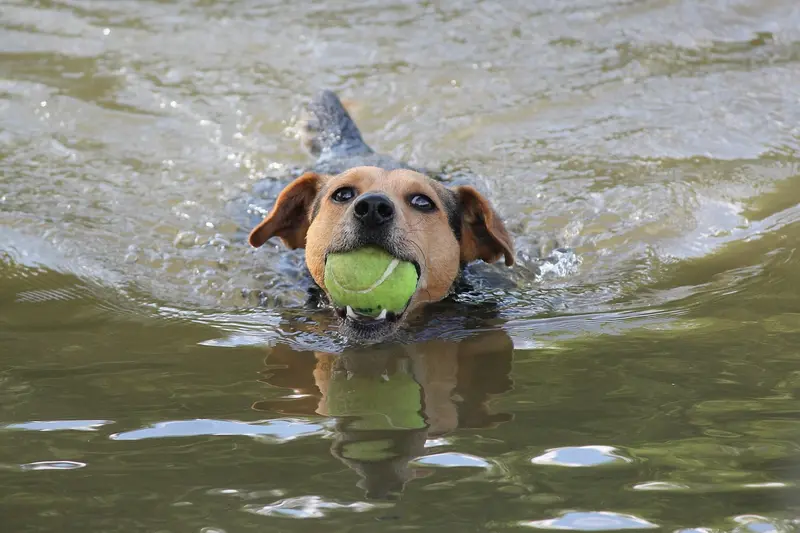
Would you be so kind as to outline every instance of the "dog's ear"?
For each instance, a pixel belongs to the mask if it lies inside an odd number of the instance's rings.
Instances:
[[[479,259],[489,263],[494,262],[504,256],[506,266],[511,266],[515,262],[513,242],[502,221],[485,198],[474,188],[467,186],[461,186],[454,189],[461,213],[461,262],[466,263]]]
[[[274,236],[278,236],[289,249],[305,248],[306,235],[311,223],[311,211],[316,197],[324,182],[324,177],[312,172],[308,172],[299,177],[292,182],[281,192],[268,216],[250,232],[249,243],[254,247],[260,247],[269,239]]]

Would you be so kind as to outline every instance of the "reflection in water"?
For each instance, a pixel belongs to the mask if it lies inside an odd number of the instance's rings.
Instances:
[[[317,496],[305,496],[301,497],[284,499],[268,505],[248,505],[243,508],[248,512],[260,515],[299,519],[318,518],[324,517],[332,510],[346,509],[356,512],[363,512],[375,509],[377,505],[364,502],[356,502],[349,504],[341,504],[334,502],[328,502]]]
[[[634,529],[638,530],[645,529],[655,529],[659,526],[641,518],[631,515],[600,511],[602,512],[568,512],[557,518],[537,521],[522,522],[520,525],[539,529],[583,531],[616,531]]]
[[[397,344],[352,348],[338,354],[316,351],[298,352],[283,344],[275,346],[267,358],[263,382],[292,391],[281,399],[256,402],[255,409],[290,415],[322,415],[334,418],[334,440],[330,453],[360,475],[358,486],[364,489],[367,497],[380,499],[398,497],[406,483],[422,473],[408,465],[411,460],[424,454],[426,440],[447,434],[459,428],[482,428],[491,427],[511,419],[510,413],[493,413],[488,404],[492,395],[502,394],[512,388],[510,374],[513,344],[504,331],[495,329],[458,341],[437,339],[407,345]]]
[[[545,453],[530,460],[534,464],[573,467],[592,467],[622,463],[627,463],[633,460],[622,455],[614,447],[598,445],[588,445],[590,446],[568,447],[549,450]]]
[[[0,531],[105,531],[461,531],[643,529],[655,523],[661,531],[776,532],[798,531],[800,280],[800,11],[797,0],[659,1],[324,0],[307,2],[204,0],[195,2],[6,0],[0,9],[0,471]],[[309,162],[290,132],[296,109],[323,86],[356,101],[355,114],[366,140],[377,150],[485,188],[516,239],[520,264],[503,277],[484,264],[469,280],[476,289],[414,321],[402,348],[352,353],[325,320],[329,313],[297,310],[307,295],[298,277],[304,257],[277,245],[253,252],[242,237],[286,182],[274,178]],[[544,259],[569,246],[582,260],[568,275]],[[499,326],[474,307],[487,297],[499,303]],[[373,494],[403,498],[364,504],[356,479]],[[507,342],[495,329],[501,326],[515,342],[512,391]],[[266,386],[252,377],[263,368],[264,348],[278,344],[267,357]],[[389,506],[395,520],[375,527],[374,517]],[[258,293],[269,306],[256,309]]]
[[[125,441],[158,438],[188,437],[210,435],[244,435],[265,438],[272,442],[285,442],[299,437],[313,435],[321,432],[321,426],[300,421],[282,420],[275,420],[261,421],[257,423],[246,423],[237,421],[192,419],[194,420],[160,422],[150,427],[133,430],[111,435],[109,438],[113,440]]]

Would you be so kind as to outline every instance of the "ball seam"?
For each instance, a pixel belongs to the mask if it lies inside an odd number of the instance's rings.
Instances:
[[[337,278],[335,272],[332,271],[334,283],[343,291],[348,293],[365,294],[372,292],[382,284],[392,274],[401,261],[395,257],[379,279],[374,282],[371,286],[365,289],[350,289],[343,287]]]

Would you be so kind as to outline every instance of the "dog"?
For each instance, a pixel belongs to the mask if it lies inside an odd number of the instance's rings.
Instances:
[[[308,115],[303,124],[301,138],[308,151],[317,158],[314,168],[295,179],[282,190],[269,213],[249,234],[249,244],[257,248],[276,236],[290,249],[305,248],[305,262],[311,276],[322,294],[327,296],[324,277],[325,263],[329,254],[348,252],[367,246],[378,246],[402,261],[412,262],[417,271],[419,283],[405,310],[376,318],[362,316],[343,308],[333,308],[340,321],[340,334],[355,340],[382,341],[393,337],[410,316],[431,303],[442,301],[457,290],[460,273],[467,264],[476,261],[493,263],[503,259],[506,267],[515,264],[514,243],[503,222],[487,199],[473,187],[466,185],[449,188],[420,170],[375,151],[365,143],[357,126],[335,93],[323,90],[308,106]]]

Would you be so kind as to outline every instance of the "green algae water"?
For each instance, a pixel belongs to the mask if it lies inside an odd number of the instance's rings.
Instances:
[[[528,530],[780,533],[800,530],[800,12],[794,0],[718,1],[331,1],[286,3],[277,1],[7,0],[0,9],[0,531],[4,533],[84,532],[213,533],[309,531],[524,531]],[[296,276],[303,257],[276,244],[252,251],[244,238],[260,208],[248,200],[255,190],[279,191],[269,176],[307,161],[292,133],[303,102],[319,88],[332,88],[348,100],[369,144],[415,164],[468,175],[485,189],[515,237],[520,255],[509,284],[487,284],[465,298],[493,298],[494,309],[442,306],[415,325],[415,341],[368,350],[343,348],[324,313],[302,309],[305,292]],[[542,259],[561,246],[574,250],[581,263],[567,270]]]

